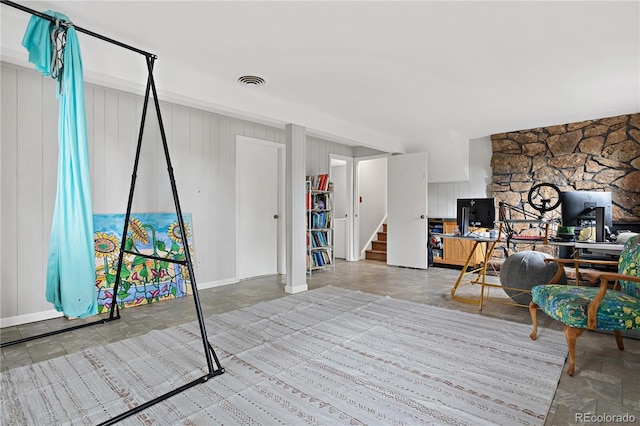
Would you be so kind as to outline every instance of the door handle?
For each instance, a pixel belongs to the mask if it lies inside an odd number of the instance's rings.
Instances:
[[[279,215],[278,214],[274,214],[273,218],[275,219],[279,219]]]
[[[421,219],[425,219],[425,215],[421,215],[420,218]]]

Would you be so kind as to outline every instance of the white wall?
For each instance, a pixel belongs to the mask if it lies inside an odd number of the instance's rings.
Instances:
[[[445,183],[459,181],[465,181],[470,178],[469,171],[470,151],[469,153],[470,142],[468,137],[457,132],[451,131],[446,131],[442,132],[432,132],[428,137],[428,147],[426,151],[430,154],[428,162],[428,181],[435,183]]]
[[[488,190],[491,180],[492,173],[490,165],[492,152],[492,149],[490,137],[474,139],[469,141],[469,169],[470,179],[467,181],[443,183],[430,183],[428,187],[429,200],[428,201],[428,217],[452,218],[456,218],[456,200],[459,198],[467,198],[474,197],[483,198],[492,196]]]
[[[361,160],[357,162],[357,191],[356,214],[358,215],[359,229],[359,238],[356,254],[358,257],[362,251],[366,249],[368,244],[371,240],[386,217],[387,211],[387,157],[373,159]]]
[[[446,183],[468,181],[470,177],[469,173],[469,164],[470,154],[469,150],[470,140],[466,135],[458,132],[447,130],[432,130],[422,134],[421,138],[413,141],[404,141],[403,144],[406,149],[406,153],[411,153],[428,152],[428,181],[432,183]]]
[[[306,155],[306,174],[311,175],[326,174],[330,172],[330,154],[337,154],[348,157],[354,157],[354,147],[341,144],[320,139],[316,137],[307,136]]]
[[[0,321],[2,326],[38,320],[58,315],[44,298],[50,224],[55,199],[57,166],[57,104],[54,81],[32,70],[2,62],[1,75],[1,198]],[[236,282],[235,215],[235,138],[236,134],[285,144],[284,130],[161,101],[161,110],[181,205],[183,212],[192,214],[195,251],[194,264],[197,282],[200,288]],[[94,213],[125,213],[143,101],[141,96],[86,83],[87,118],[90,146],[90,162]],[[133,207],[133,211],[150,212],[175,211],[155,111],[151,102],[147,116]],[[316,172],[329,171],[329,151],[349,156],[354,148],[312,137],[307,163]]]
[[[490,187],[492,183],[492,170],[491,166],[492,150],[492,144],[490,135],[482,138],[472,139],[469,142],[470,174],[470,197],[487,197],[491,196]]]

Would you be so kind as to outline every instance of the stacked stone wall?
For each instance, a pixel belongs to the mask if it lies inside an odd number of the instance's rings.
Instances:
[[[491,163],[493,176],[491,190],[495,199],[537,214],[528,202],[528,194],[533,185],[540,183],[553,183],[562,191],[588,190],[593,191],[608,191],[612,193],[613,207],[612,211],[614,223],[640,223],[640,113],[626,115],[491,135],[493,153]],[[559,209],[547,214],[552,217],[560,217]]]

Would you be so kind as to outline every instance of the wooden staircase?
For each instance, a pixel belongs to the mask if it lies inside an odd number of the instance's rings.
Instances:
[[[377,240],[372,241],[372,249],[365,251],[365,257],[366,259],[382,261],[386,262],[387,258],[387,225],[383,223],[383,230],[377,233]]]

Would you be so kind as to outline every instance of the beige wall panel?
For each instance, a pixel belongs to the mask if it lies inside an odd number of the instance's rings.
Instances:
[[[219,137],[220,139],[220,116],[211,114],[209,117],[209,133],[210,137],[209,142],[210,186],[209,197],[207,201],[207,219],[209,223],[209,231],[199,238],[205,238],[209,241],[208,248],[208,254],[204,253],[203,255],[207,255],[206,262],[203,261],[202,271],[207,271],[207,276],[211,277],[211,280],[219,280],[225,278],[220,271],[222,265],[226,254],[221,248],[217,233],[220,228],[221,206],[220,202],[221,196],[220,184],[221,178],[220,149]]]
[[[126,204],[126,193],[124,199],[122,196],[123,192],[120,180],[117,176],[118,172],[119,146],[119,134],[118,93],[114,91],[105,90],[104,105],[104,154],[102,158],[96,158],[95,161],[102,163],[101,166],[104,172],[100,175],[96,175],[96,182],[95,187],[96,191],[93,195],[94,200],[98,196],[102,196],[105,203],[100,211],[93,209],[97,213],[114,213],[121,212]]]
[[[43,289],[37,293],[43,300],[43,310],[50,309],[50,304],[45,301],[44,292],[45,294],[48,256],[53,213],[55,203],[57,186],[58,152],[58,121],[59,101],[56,95],[56,81],[50,78],[43,78],[42,93],[42,151],[43,155],[41,180],[42,188],[42,210],[39,215],[42,223],[42,229],[41,244],[43,252],[43,259],[44,265],[41,270],[39,281]]]
[[[87,109],[87,119],[90,131],[89,138],[91,149],[90,163],[91,171],[92,197],[94,213],[106,213],[109,201],[106,195],[105,190],[106,190],[104,177],[107,176],[108,165],[105,159],[107,151],[107,147],[105,141],[105,89],[97,87],[91,88],[93,102],[91,106],[92,114]]]
[[[121,213],[126,211],[126,209],[131,179],[131,172],[134,161],[139,130],[139,121],[136,114],[136,96],[120,92],[118,92],[118,127],[117,131],[118,145],[117,155],[115,157],[115,163],[109,174],[112,178],[110,184],[116,186],[117,194],[117,198],[114,198],[115,205],[112,207],[116,213]],[[134,204],[133,211],[137,211],[140,207]]]
[[[43,145],[43,128],[42,77],[35,73],[21,70],[18,74],[18,100],[17,104],[18,118],[17,149],[17,227],[18,231],[17,252],[19,263],[17,279],[20,291],[18,295],[18,304],[21,308],[33,313],[44,309],[42,270],[46,264],[46,256],[44,252],[43,224],[43,190],[42,185]]]
[[[182,211],[192,213],[192,219],[193,221],[191,231],[195,239],[202,231],[202,238],[213,231],[202,227],[207,219],[205,187],[210,178],[209,171],[204,149],[204,126],[205,120],[203,111],[192,110],[190,114],[190,133],[189,154],[187,169],[188,169],[184,176],[183,185],[184,191],[181,191],[180,199],[182,200],[182,193],[185,193],[185,202],[182,206]],[[194,263],[197,282],[200,282],[199,276],[202,259],[198,250],[192,260]],[[202,250],[205,250],[205,244],[201,244]],[[198,216],[193,213],[198,211]]]
[[[18,70],[3,67],[1,74],[1,102],[0,131],[1,143],[0,147],[1,199],[1,215],[0,242],[1,246],[0,279],[0,316],[5,317],[18,315],[18,259],[17,246],[18,230],[16,225],[18,216],[16,179],[17,173],[17,151],[18,113],[17,108],[18,86],[17,82]]]
[[[313,175],[329,173],[330,165],[330,161],[329,154],[335,154],[350,157],[354,157],[354,148],[349,146],[327,141],[317,138],[307,136],[307,143],[306,148],[307,152],[306,159],[306,175]]]

